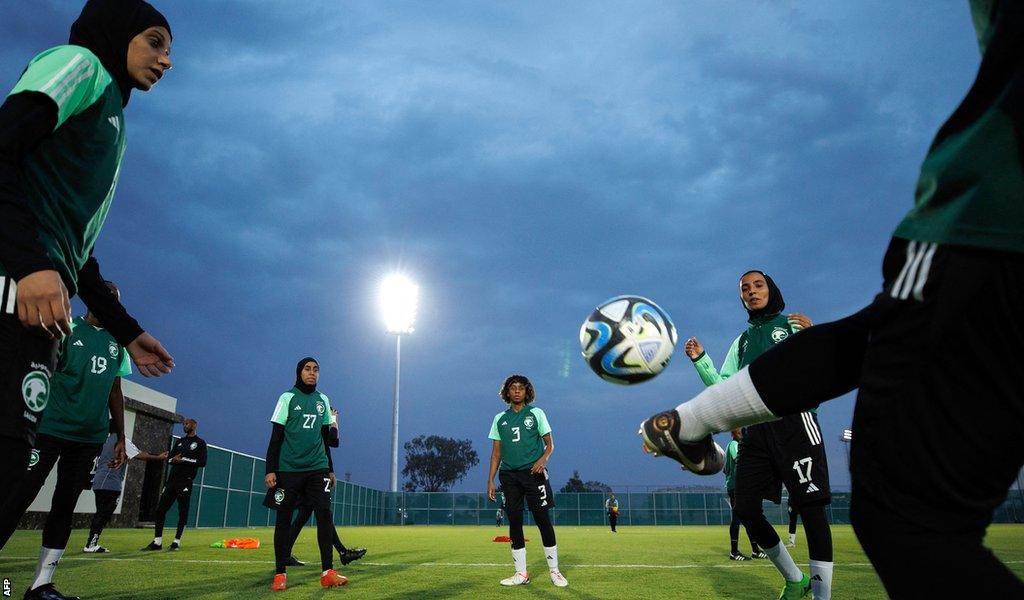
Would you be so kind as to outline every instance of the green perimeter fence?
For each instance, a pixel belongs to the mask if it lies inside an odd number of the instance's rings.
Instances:
[[[484,493],[445,492],[387,492],[339,480],[332,494],[333,517],[336,525],[495,525],[498,505],[490,501]],[[207,466],[197,473],[187,525],[193,527],[264,527],[273,525],[272,511],[263,506],[265,461],[261,458],[209,445]],[[726,525],[731,517],[727,496],[719,492],[640,491],[623,486],[615,491],[620,506],[619,525]],[[560,525],[602,525],[608,523],[603,504],[608,495],[601,493],[555,493],[555,506],[551,511],[553,521]],[[1018,487],[1011,490],[1007,501],[995,512],[994,523],[1024,523],[1024,495]],[[849,524],[849,493],[836,492],[828,511],[832,524]],[[774,524],[788,524],[785,500],[782,505],[764,502],[766,516]],[[167,528],[174,529],[178,513],[173,510],[167,513]],[[533,524],[528,510],[525,519],[528,524]]]

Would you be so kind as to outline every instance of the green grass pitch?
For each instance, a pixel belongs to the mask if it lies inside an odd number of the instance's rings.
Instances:
[[[275,594],[268,590],[273,572],[272,529],[187,529],[180,552],[143,553],[137,550],[150,541],[150,531],[111,529],[104,533],[102,543],[113,552],[102,556],[80,552],[87,532],[76,529],[54,581],[60,591],[90,599],[188,599],[319,598],[323,597],[416,599],[425,598],[611,598],[666,597],[700,599],[737,598],[777,598],[782,580],[768,561],[728,562],[728,535],[726,527],[622,527],[616,535],[601,527],[557,527],[561,568],[571,586],[558,590],[549,582],[536,528],[527,528],[528,563],[533,581],[527,586],[505,589],[497,583],[512,573],[509,545],[491,541],[495,535],[507,534],[507,528],[485,527],[345,527],[338,530],[346,544],[369,548],[366,558],[339,570],[351,580],[347,587],[321,590],[314,528],[306,527],[293,552],[309,565],[289,569],[289,590]],[[834,599],[875,599],[885,597],[880,584],[848,525],[833,527],[835,551]],[[18,531],[0,555],[0,577],[12,580],[12,597],[20,599],[33,574],[41,538],[41,531]],[[986,542],[1019,575],[1024,576],[1024,525],[993,525]],[[258,550],[231,550],[208,548],[210,542],[231,537],[259,537],[263,546]],[[806,568],[807,556],[801,528],[793,557]],[[741,532],[741,550],[749,551],[745,534]]]

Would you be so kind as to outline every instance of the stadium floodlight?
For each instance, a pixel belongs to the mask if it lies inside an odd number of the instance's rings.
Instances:
[[[401,274],[392,274],[385,278],[381,286],[380,294],[381,308],[385,323],[387,332],[400,335],[411,333],[416,314],[418,302],[418,286],[407,277]]]
[[[396,335],[396,357],[393,408],[391,469],[390,476],[390,491],[397,492],[398,472],[398,436],[401,347],[401,336],[412,332],[418,304],[418,286],[407,277],[401,274],[393,274],[386,277],[382,283],[380,291],[381,308],[387,332]]]

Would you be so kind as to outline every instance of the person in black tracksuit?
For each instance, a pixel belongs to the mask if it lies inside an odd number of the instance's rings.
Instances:
[[[168,462],[172,464],[170,473],[162,491],[155,514],[154,540],[141,550],[153,551],[162,549],[162,537],[165,515],[176,501],[178,505],[178,520],[175,538],[167,550],[176,552],[180,547],[180,540],[187,522],[194,479],[198,470],[207,464],[207,443],[196,435],[197,423],[194,419],[187,419],[184,423],[185,436],[176,440],[168,454]]]

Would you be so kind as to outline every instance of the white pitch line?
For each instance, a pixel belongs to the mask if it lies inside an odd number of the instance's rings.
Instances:
[[[626,564],[564,564],[561,566],[572,569],[643,569],[666,570],[715,568],[749,568],[753,566],[773,566],[768,560],[763,562],[743,565],[739,564],[692,564],[670,565]],[[110,561],[151,562],[155,564],[178,563],[209,564],[274,564],[274,561],[256,560],[179,559],[167,559],[156,562],[152,558],[84,557],[65,557],[61,561]],[[509,563],[466,563],[432,562],[411,563],[397,562],[392,563],[360,561],[361,566],[394,567],[477,567],[482,568],[507,567]],[[835,563],[835,568],[858,568],[871,567],[871,563]],[[38,560],[38,556],[0,556],[0,561],[9,560]],[[1014,561],[1003,561],[1004,564],[1024,564],[1024,559]],[[809,566],[805,562],[799,566]]]

